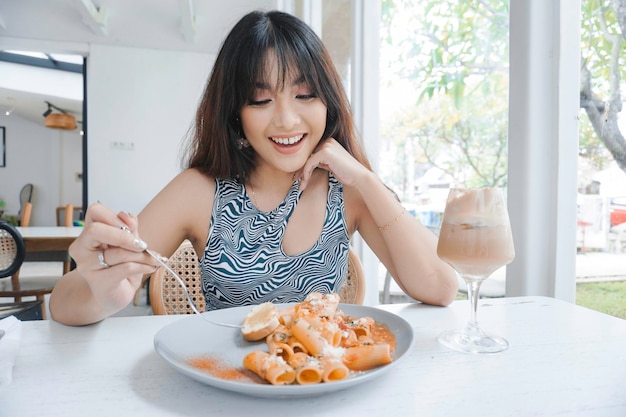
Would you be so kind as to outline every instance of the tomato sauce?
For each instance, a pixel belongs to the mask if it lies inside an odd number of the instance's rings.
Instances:
[[[386,343],[390,345],[391,352],[394,352],[396,347],[396,341],[395,337],[391,331],[384,325],[377,323],[371,327],[371,336],[375,343]]]
[[[210,356],[203,356],[188,359],[188,364],[193,367],[208,373],[209,374],[214,377],[226,380],[251,383],[265,383],[253,373],[243,368],[237,368],[228,364],[221,358]]]

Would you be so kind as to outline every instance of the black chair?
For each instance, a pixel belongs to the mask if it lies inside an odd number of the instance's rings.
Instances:
[[[34,187],[33,184],[27,183],[29,184],[24,185],[21,190],[19,195],[20,207],[18,213],[18,220],[21,221],[23,211],[26,203],[31,203],[33,191]]]
[[[41,309],[42,302],[38,300],[14,303],[0,303],[0,320],[7,317],[12,316],[16,317],[18,320],[23,321],[42,320]]]
[[[40,302],[41,318],[46,319],[46,313],[45,296],[51,293],[57,280],[61,276],[25,277],[20,278],[19,274],[26,254],[25,246],[23,238],[17,229],[8,222],[0,220],[0,297],[11,297],[15,303],[20,303],[23,297],[35,297]]]

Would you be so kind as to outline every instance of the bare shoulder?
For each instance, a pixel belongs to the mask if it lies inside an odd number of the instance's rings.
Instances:
[[[182,206],[184,206],[185,220],[184,230],[187,232],[187,238],[191,240],[194,244],[198,241],[204,243],[208,234],[213,205],[215,198],[215,179],[203,173],[196,169],[188,169],[179,174],[173,181]]]
[[[208,187],[213,190],[215,190],[215,179],[204,173],[194,168],[190,168],[183,171],[175,177],[172,181],[172,183],[176,183],[177,186],[181,186],[185,185],[193,187]]]
[[[166,240],[170,242],[180,242],[185,239],[189,239],[193,243],[204,242],[208,234],[215,192],[215,182],[213,178],[195,169],[189,169],[182,172],[172,179],[153,199],[140,214],[140,224],[158,225],[158,228],[152,228],[143,233],[159,235],[154,237],[155,240]],[[172,248],[163,248],[164,253],[170,253]]]
[[[169,184],[158,195],[164,194],[166,198],[175,198],[179,204],[183,204],[192,203],[189,208],[207,203],[212,204],[214,198],[215,188],[215,180],[211,177],[195,169],[187,169],[179,174],[171,180]]]

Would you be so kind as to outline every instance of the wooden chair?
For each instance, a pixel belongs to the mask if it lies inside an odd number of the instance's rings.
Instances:
[[[28,227],[30,224],[31,217],[32,213],[32,203],[30,202],[26,202],[23,207],[20,220],[20,226],[24,227]]]
[[[339,292],[342,303],[355,304],[362,304],[365,296],[365,277],[360,260],[355,251],[351,249],[349,252],[348,263],[348,272],[344,283]]]
[[[46,312],[45,295],[50,294],[60,276],[48,277],[25,277],[20,278],[19,273],[26,254],[24,241],[18,230],[8,222],[0,221],[0,297],[9,297],[13,298],[15,302],[21,302],[23,297],[34,297],[41,302],[41,318],[46,319]]]
[[[38,252],[34,254],[31,253],[26,261],[29,262],[63,262],[63,275],[71,270],[71,258],[67,252],[49,251],[51,252]],[[20,224],[21,227],[29,227],[32,210],[32,203],[29,202],[24,204],[24,207]],[[64,210],[68,206],[63,206]],[[70,213],[74,211],[71,209]]]
[[[193,310],[189,305],[186,297],[178,282],[165,268],[161,266],[151,275],[149,282],[149,298],[154,315],[189,314],[193,314]],[[179,247],[168,259],[168,264],[184,281],[197,309],[200,311],[205,311],[205,300],[202,292],[200,272],[197,255],[190,241],[186,240]]]
[[[149,298],[154,315],[189,314],[193,314],[193,310],[189,305],[186,297],[177,280],[163,267],[159,267],[151,276],[149,282]],[[199,311],[205,311],[205,301],[201,286],[201,279],[197,256],[193,247],[189,241],[185,241],[179,247],[169,258],[168,265],[179,274],[185,283],[193,301]],[[354,251],[350,249],[348,261],[348,274],[344,285],[339,292],[342,303],[359,304],[363,302],[365,293],[364,276],[360,260]]]
[[[75,220],[80,220],[82,213],[82,207],[76,207],[71,204],[68,204],[64,206],[58,206],[56,209],[56,222],[58,226],[72,227]]]

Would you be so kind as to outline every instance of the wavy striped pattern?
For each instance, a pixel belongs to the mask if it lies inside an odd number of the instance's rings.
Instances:
[[[318,241],[308,250],[301,255],[289,256],[282,251],[281,243],[289,219],[299,200],[300,194],[297,181],[292,185],[285,200],[272,212],[266,213],[259,210],[253,205],[242,184],[233,179],[216,179],[216,195],[209,236],[201,262],[202,287],[206,301],[207,310],[254,304],[270,301],[276,303],[301,302],[307,294],[314,291],[325,293],[336,292],[343,284],[347,271],[349,240],[344,214],[343,187],[333,176],[329,174],[329,188],[324,226]]]

